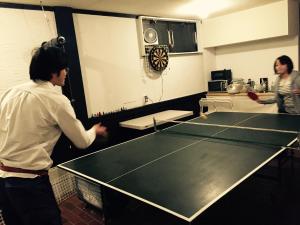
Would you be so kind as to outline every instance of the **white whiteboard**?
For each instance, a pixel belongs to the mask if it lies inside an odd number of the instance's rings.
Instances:
[[[52,12],[45,12],[47,18],[49,22],[47,22],[42,11],[17,9],[0,8],[0,31],[1,29],[0,41],[0,97],[4,91],[11,87],[29,81],[29,66],[33,49],[40,46],[43,41],[49,40],[57,35],[54,13]]]

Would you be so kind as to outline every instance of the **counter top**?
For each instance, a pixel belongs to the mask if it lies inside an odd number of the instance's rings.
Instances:
[[[248,97],[246,93],[230,94],[226,92],[221,93],[219,92],[208,92],[206,97],[211,100],[212,103],[208,110],[223,111],[235,111],[242,112],[271,113],[275,113],[278,111],[277,106],[277,104],[259,104]],[[267,92],[265,93],[257,93],[257,94],[262,100],[269,99],[274,97],[274,92]],[[228,109],[228,104],[225,106],[223,102],[221,101],[225,99],[232,103],[231,107],[232,108]],[[218,103],[219,100],[222,103]]]
[[[209,92],[208,91],[207,96],[247,96],[247,93],[246,93],[230,94],[226,92]],[[274,94],[274,92],[261,92],[263,93],[257,92],[257,95],[262,96],[273,96]]]

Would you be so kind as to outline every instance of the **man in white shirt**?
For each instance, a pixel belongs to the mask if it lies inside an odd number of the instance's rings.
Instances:
[[[73,109],[68,98],[54,88],[57,86],[64,86],[66,76],[68,72],[67,65],[67,57],[64,51],[57,47],[47,47],[43,46],[36,51],[32,58],[30,66],[30,75],[31,81],[25,84],[14,87],[4,93],[0,99],[0,206],[6,225],[61,225],[60,211],[55,200],[54,196],[47,172],[53,163],[50,156],[56,143],[62,132],[79,148],[87,148],[95,139],[97,135],[106,136],[106,128],[97,123],[90,129],[86,131],[81,122],[77,120]]]

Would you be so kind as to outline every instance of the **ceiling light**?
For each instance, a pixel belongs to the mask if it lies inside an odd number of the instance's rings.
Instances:
[[[206,18],[211,14],[230,7],[234,4],[235,0],[208,0],[210,1],[204,0],[193,0],[189,2],[178,7],[177,12],[177,13],[185,15],[188,14],[198,15],[201,18]]]

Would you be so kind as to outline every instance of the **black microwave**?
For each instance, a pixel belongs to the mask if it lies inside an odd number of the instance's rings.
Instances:
[[[228,81],[226,80],[211,80],[213,81],[208,81],[208,91],[213,92],[226,92],[227,90]]]
[[[232,81],[232,74],[230,69],[228,70],[224,69],[224,70],[211,71],[211,80],[227,80],[228,84]]]

